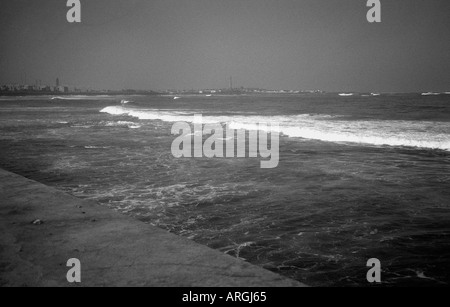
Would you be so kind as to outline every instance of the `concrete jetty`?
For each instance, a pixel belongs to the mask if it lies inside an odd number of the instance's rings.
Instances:
[[[304,285],[266,270],[139,221],[93,202],[74,197],[50,187],[9,172],[0,169],[0,286],[147,286],[170,287],[275,287],[279,286],[296,287]],[[72,258],[78,258],[81,263],[81,283],[68,283],[66,276],[68,270],[67,261]]]

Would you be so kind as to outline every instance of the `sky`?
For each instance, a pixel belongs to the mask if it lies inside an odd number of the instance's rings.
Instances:
[[[150,90],[224,88],[228,86],[231,75],[236,86],[276,89],[341,91],[386,92],[450,91],[450,0],[381,0],[382,23],[368,23],[366,17],[368,9],[365,0],[81,0],[81,23],[68,23],[66,19],[66,0],[0,0],[0,84],[18,83],[25,78],[30,85],[38,79],[47,84],[54,84],[57,77],[66,85],[104,89],[146,89]]]

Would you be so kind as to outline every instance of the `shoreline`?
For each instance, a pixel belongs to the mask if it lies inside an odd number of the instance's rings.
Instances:
[[[305,285],[194,242],[161,229],[136,220],[91,201],[79,199],[45,185],[10,172],[0,169],[0,195],[1,199],[0,212],[0,286],[63,286],[145,286],[168,287],[301,287]],[[66,274],[70,268],[65,265],[70,258],[78,258],[81,263],[81,284],[70,284],[66,279]],[[42,224],[32,224],[37,220],[41,220]]]

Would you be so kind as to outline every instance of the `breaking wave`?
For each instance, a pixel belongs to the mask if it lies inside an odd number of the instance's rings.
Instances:
[[[117,99],[113,96],[107,95],[68,95],[66,96],[56,96],[49,98],[52,100],[103,100],[101,99],[108,100],[112,100]]]
[[[244,115],[220,116],[207,115],[202,117],[202,123],[218,123],[227,124],[230,129],[267,130],[277,131],[286,136],[300,138],[330,142],[351,143],[381,146],[402,146],[445,150],[450,152],[450,122],[414,121],[390,120],[348,120],[338,116],[309,114],[301,114],[299,115],[269,116]],[[168,111],[145,109],[134,109],[117,106],[105,107],[101,112],[116,115],[126,115],[138,118],[142,120],[161,120],[167,122],[194,122],[194,114],[178,111]]]
[[[425,92],[420,95],[425,96],[436,96],[441,94],[442,93],[430,92]]]

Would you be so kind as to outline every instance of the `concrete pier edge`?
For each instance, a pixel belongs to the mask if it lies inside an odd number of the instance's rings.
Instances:
[[[40,183],[0,169],[0,286],[60,286],[64,287],[77,286],[145,286],[168,287],[300,287],[305,285],[191,241],[158,228],[144,223],[93,202],[77,198]],[[69,283],[65,277],[69,269],[66,265],[70,258],[78,258],[81,263],[81,283]],[[37,219],[42,222],[33,224]]]

